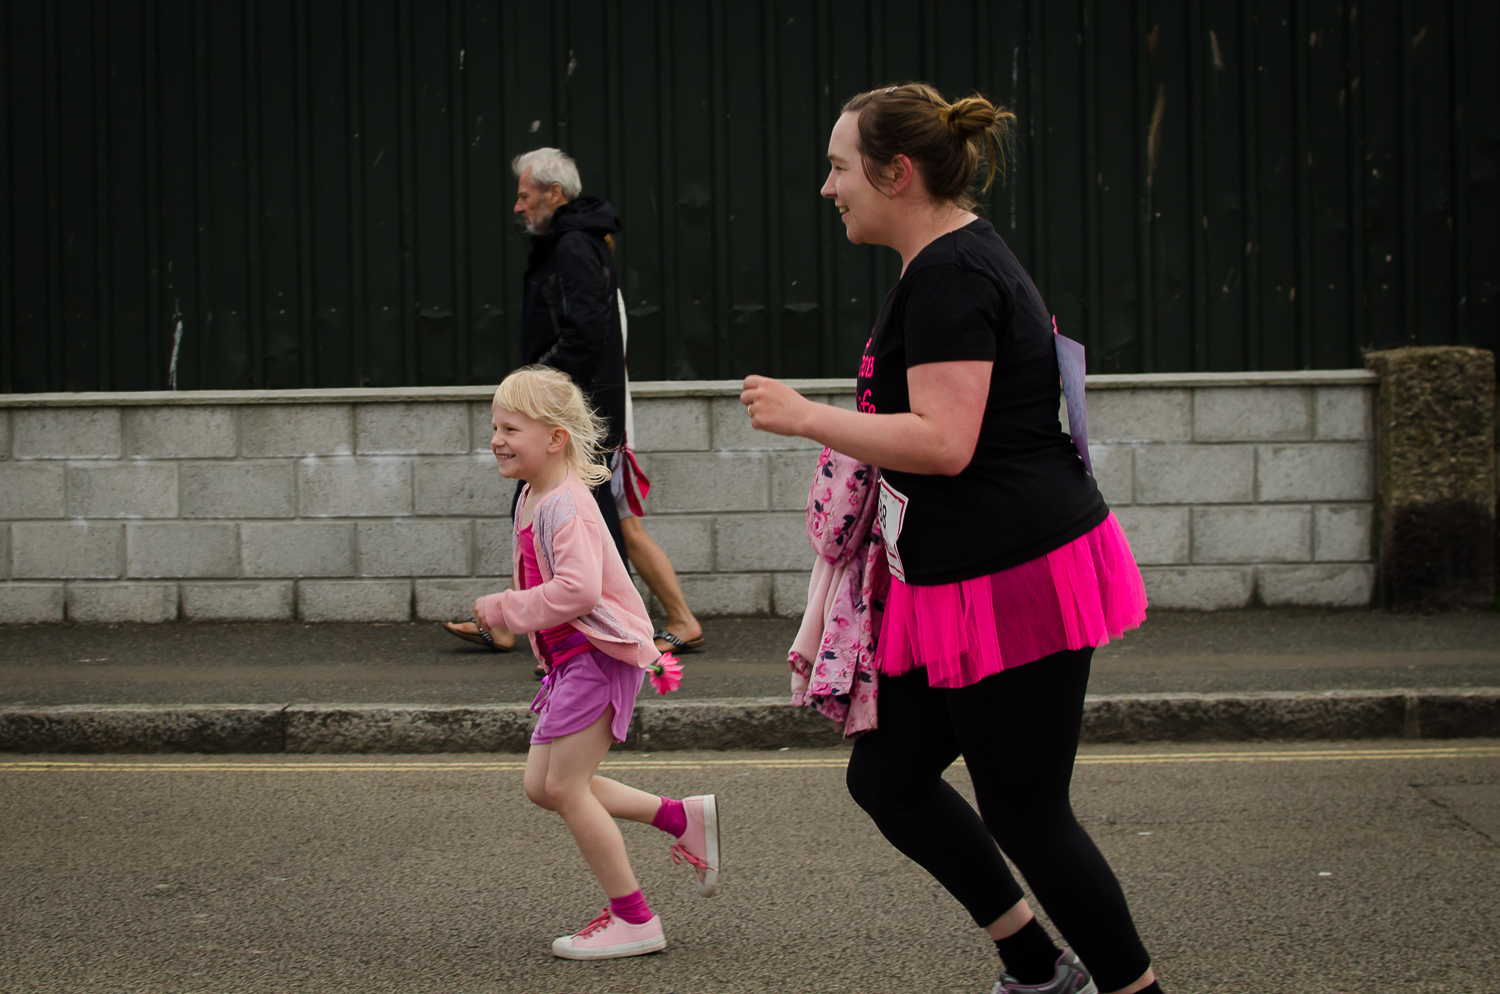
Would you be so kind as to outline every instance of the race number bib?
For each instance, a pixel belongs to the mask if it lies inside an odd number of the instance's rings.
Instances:
[[[880,494],[878,512],[890,572],[892,576],[905,582],[904,569],[897,545],[909,504],[909,498],[892,487],[883,477],[880,482]]]

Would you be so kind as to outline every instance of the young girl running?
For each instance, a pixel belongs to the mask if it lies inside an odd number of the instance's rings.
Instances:
[[[638,692],[648,670],[659,693],[669,692],[680,680],[680,666],[655,648],[647,613],[604,523],[588,486],[609,482],[610,470],[596,461],[602,426],[567,373],[535,365],[515,371],[502,382],[494,396],[492,450],[503,477],[526,481],[515,512],[513,566],[518,588],[476,599],[473,614],[481,631],[500,626],[529,635],[534,652],[549,670],[531,710],[539,712],[524,777],[525,794],[537,805],[560,814],[608,898],[608,905],[578,932],[554,940],[552,954],[567,959],[606,959],[660,951],[667,944],[660,918],[652,913],[634,876],[615,817],[650,824],[680,839],[670,850],[675,863],[693,866],[701,896],[714,893],[719,869],[719,827],[714,794],[671,800],[594,774],[612,744],[625,739]]]

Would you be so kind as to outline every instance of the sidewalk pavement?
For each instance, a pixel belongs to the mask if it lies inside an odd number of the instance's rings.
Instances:
[[[536,683],[527,649],[501,655],[467,645],[432,624],[181,623],[160,625],[0,625],[0,751],[408,752],[525,750]],[[1254,609],[1214,613],[1154,612],[1144,626],[1096,652],[1085,726],[1086,741],[1230,741],[1255,739],[1500,736],[1500,612],[1418,615],[1298,609]],[[627,748],[766,748],[836,744],[831,724],[809,709],[790,707],[785,655],[798,623],[785,618],[726,618],[705,621],[706,651],[685,656],[683,689],[662,700],[646,685]]]

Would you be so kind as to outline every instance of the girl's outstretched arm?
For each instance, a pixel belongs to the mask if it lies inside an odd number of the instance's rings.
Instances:
[[[859,461],[900,472],[953,476],[961,472],[973,458],[988,396],[992,363],[987,361],[957,361],[919,364],[906,370],[911,412],[895,414],[864,413],[813,402],[776,380],[756,375],[746,376],[740,400],[750,410],[753,427],[772,433],[805,437]]]

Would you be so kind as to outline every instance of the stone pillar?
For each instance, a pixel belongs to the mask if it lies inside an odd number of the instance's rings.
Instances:
[[[1366,365],[1380,376],[1377,423],[1378,602],[1394,610],[1439,610],[1460,607],[1494,606],[1496,537],[1495,360],[1491,351],[1461,347],[1420,347],[1375,352],[1366,355]]]

